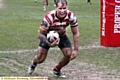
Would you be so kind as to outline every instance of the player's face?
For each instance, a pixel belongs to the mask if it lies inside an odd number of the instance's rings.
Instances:
[[[64,18],[66,16],[67,10],[68,8],[66,4],[61,4],[63,3],[59,2],[56,8],[58,18],[59,17],[60,18]]]

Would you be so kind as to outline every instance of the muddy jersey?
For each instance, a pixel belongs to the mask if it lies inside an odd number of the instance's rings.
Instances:
[[[58,32],[60,36],[67,34],[66,33],[66,29],[70,24],[70,27],[77,27],[78,25],[77,19],[75,15],[73,15],[75,14],[68,10],[67,10],[66,16],[63,18],[58,18],[55,10],[48,12],[45,16],[42,22],[43,25],[45,22],[47,28],[48,26],[50,32],[50,30],[54,30]]]

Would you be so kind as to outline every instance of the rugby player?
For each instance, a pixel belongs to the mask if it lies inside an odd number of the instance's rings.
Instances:
[[[45,11],[46,10],[46,6],[49,6],[48,1],[49,0],[42,0],[43,10]],[[35,3],[37,3],[37,0],[34,0]]]
[[[91,0],[87,0],[87,4],[91,5],[92,4]]]
[[[28,73],[31,74],[32,74],[35,69],[37,65],[38,64],[39,64],[45,61],[48,52],[50,47],[57,46],[58,46],[63,54],[63,56],[60,60],[58,64],[53,68],[53,73],[59,77],[64,77],[66,76],[62,74],[61,69],[69,63],[71,59],[72,60],[75,59],[78,53],[79,39],[79,35],[78,22],[76,17],[74,13],[69,10],[68,11],[67,1],[65,0],[56,0],[56,6],[55,10],[53,10],[49,12],[44,16],[41,26],[39,28],[38,33],[38,37],[40,40],[39,46],[38,47],[38,51],[37,55],[35,55],[34,59],[33,59],[31,64],[28,69]],[[52,43],[49,43],[46,37],[47,32],[53,30],[54,30],[58,32],[60,37],[60,38],[56,40]],[[69,27],[71,28],[71,34],[73,34],[73,49],[71,43],[66,33],[66,28]]]

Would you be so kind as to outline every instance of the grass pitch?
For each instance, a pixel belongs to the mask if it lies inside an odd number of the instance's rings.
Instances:
[[[29,77],[31,76],[27,74],[27,69],[31,62],[31,61],[37,52],[36,50],[39,42],[39,40],[37,37],[37,31],[40,24],[45,14],[49,11],[54,9],[54,1],[50,0],[49,1],[49,6],[46,11],[43,11],[42,6],[42,0],[40,0],[36,3],[34,3],[34,0],[1,0],[0,3],[0,76],[3,77],[16,76]],[[85,0],[78,0],[74,1],[72,0],[68,0],[68,2],[69,10],[73,11],[76,15],[78,19],[80,35],[80,47],[79,52],[76,59],[72,61],[66,66],[62,69],[63,73],[67,75],[69,77],[63,80],[65,80],[119,80],[120,78],[120,56],[119,51],[120,53],[120,48],[118,47],[102,47],[100,44],[100,1],[96,0],[92,0],[93,5],[88,5]],[[49,50],[48,56],[46,60],[43,64],[38,65],[35,71],[31,77],[38,76],[42,77],[46,76],[51,80],[62,80],[64,79],[61,79],[54,76],[52,70],[53,68],[58,62],[62,56],[62,53],[58,50],[53,48]],[[72,35],[70,31],[70,28],[68,28],[67,31],[69,37],[72,42]]]

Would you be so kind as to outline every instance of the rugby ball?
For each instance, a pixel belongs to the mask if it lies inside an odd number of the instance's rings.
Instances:
[[[58,37],[59,39],[59,34],[55,31],[49,31],[47,34],[47,39],[50,43],[54,42]]]

